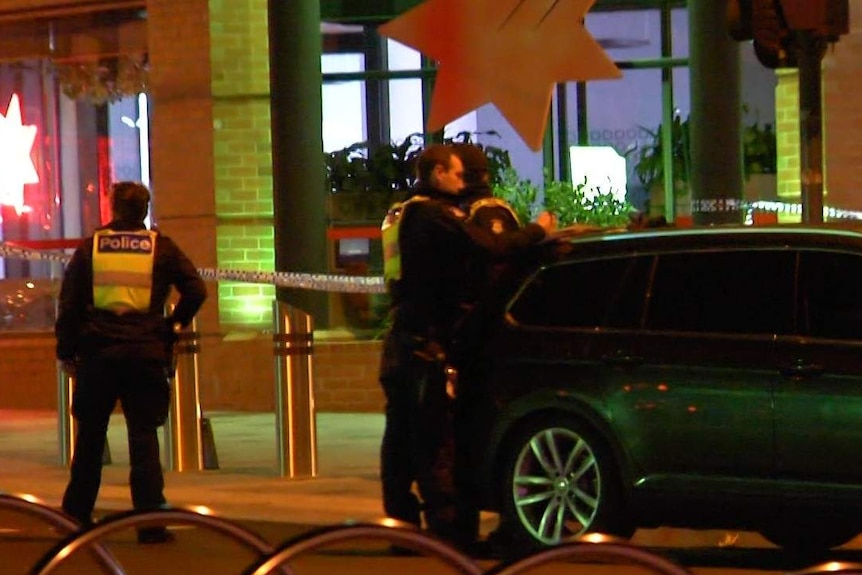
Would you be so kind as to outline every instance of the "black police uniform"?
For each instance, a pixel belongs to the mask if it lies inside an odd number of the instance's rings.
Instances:
[[[477,482],[477,466],[484,456],[482,435],[487,433],[487,423],[493,416],[494,410],[486,379],[492,360],[486,353],[484,343],[489,339],[494,328],[493,315],[501,303],[496,295],[502,291],[494,287],[513,258],[502,260],[486,257],[474,261],[469,274],[469,285],[462,303],[464,314],[453,337],[450,363],[458,370],[458,392],[452,406],[453,455],[452,460],[456,499],[456,520],[459,532],[465,540],[476,540],[479,534],[481,487]],[[520,228],[521,224],[509,206],[501,199],[494,197],[491,188],[481,180],[467,185],[463,191],[462,209],[466,212],[468,221],[495,234],[510,233]],[[465,173],[465,181],[470,175],[469,168]]]
[[[386,423],[381,450],[381,473],[384,508],[388,516],[420,526],[420,502],[410,489],[414,481],[418,484],[426,524],[430,531],[451,540],[464,540],[456,523],[455,493],[451,462],[441,459],[441,449],[452,436],[449,403],[442,364],[455,326],[463,313],[462,304],[470,287],[468,277],[476,259],[504,256],[531,245],[544,237],[544,229],[533,223],[511,234],[495,234],[466,221],[466,214],[458,205],[459,198],[419,183],[414,193],[429,199],[413,202],[404,209],[398,229],[402,278],[389,286],[392,299],[392,326],[385,339],[379,379],[386,397]]]
[[[89,524],[100,486],[103,450],[110,416],[117,402],[121,404],[127,426],[130,464],[130,484],[133,507],[139,510],[154,509],[164,504],[164,481],[160,461],[157,428],[166,422],[170,400],[170,391],[166,369],[170,362],[170,347],[174,340],[173,323],[188,325],[206,299],[206,286],[192,263],[169,237],[157,234],[155,242],[150,303],[148,311],[118,314],[112,311],[96,309],[94,305],[93,270],[93,237],[85,239],[75,252],[65,272],[60,294],[58,315],[55,327],[58,360],[76,365],[72,410],[77,423],[77,434],[70,479],[63,498],[63,510],[83,524]],[[101,229],[117,231],[136,231],[145,229],[142,223],[114,221]],[[180,298],[171,316],[164,318],[164,308],[172,285],[178,290]]]

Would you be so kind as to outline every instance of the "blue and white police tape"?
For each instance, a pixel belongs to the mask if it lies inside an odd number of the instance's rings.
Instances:
[[[385,293],[385,284],[383,278],[378,276],[360,276],[283,272],[271,272],[199,268],[198,271],[205,280],[220,281],[230,281],[273,285],[277,287],[304,289],[331,292],[360,293]],[[71,259],[71,255],[63,251],[51,250],[39,250],[22,247],[6,242],[0,242],[0,258],[17,259],[66,263]]]

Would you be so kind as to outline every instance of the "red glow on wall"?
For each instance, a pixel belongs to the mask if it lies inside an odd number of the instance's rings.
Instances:
[[[111,213],[109,192],[111,185],[111,156],[110,152],[111,146],[111,142],[109,137],[104,135],[99,135],[97,143],[98,149],[97,156],[98,183],[100,220],[102,225],[107,224],[111,219]]]

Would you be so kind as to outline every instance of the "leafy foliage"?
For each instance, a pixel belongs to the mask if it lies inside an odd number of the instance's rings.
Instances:
[[[759,117],[755,116],[753,121],[744,125],[743,130],[743,153],[745,173],[746,178],[751,174],[764,173],[776,173],[777,165],[777,149],[776,134],[772,124],[760,122]],[[742,106],[745,116],[749,114],[748,106]]]
[[[502,198],[510,205],[522,223],[530,221],[539,213],[540,209],[537,210],[538,188],[528,180],[521,180],[514,168],[509,168],[502,173],[499,183],[491,186],[496,197]]]
[[[744,172],[746,176],[758,173],[775,173],[777,165],[776,135],[772,124],[760,122],[759,117],[755,116],[753,120],[744,124],[742,128]],[[649,136],[649,141],[636,149],[635,173],[642,184],[648,190],[654,185],[663,183],[664,175],[662,124],[653,130],[641,127]],[[674,188],[680,196],[688,193],[691,168],[690,143],[690,118],[683,120],[677,115],[673,121],[671,135],[674,178],[676,182]],[[746,118],[751,115],[748,106],[743,104],[743,114]]]
[[[88,100],[97,105],[115,102],[123,98],[137,95],[148,91],[150,67],[147,55],[143,53],[138,53],[110,58],[86,59],[69,63],[54,63],[53,67],[61,90],[68,97],[72,99]]]
[[[369,142],[358,142],[342,149],[326,154],[326,173],[329,192],[375,192],[386,193],[398,190],[409,190],[413,182],[413,171],[416,159],[424,146],[421,134],[412,134],[399,143],[384,144],[371,148]]]
[[[406,191],[412,188],[415,178],[415,163],[426,144],[426,137],[421,132],[408,135],[403,141],[379,145],[372,147],[368,141],[358,142],[339,150],[325,154],[327,185],[328,190],[333,193],[359,191],[378,193],[388,193],[394,191]],[[490,176],[492,183],[500,182],[504,171],[512,166],[508,151],[498,147],[480,144],[474,141],[475,137],[481,135],[500,136],[494,131],[476,133],[464,131],[444,140],[445,144],[462,143],[472,143],[483,149],[488,159]]]
[[[500,184],[494,187],[494,193],[509,203],[522,222],[531,221],[541,210],[548,210],[556,216],[559,228],[577,224],[586,224],[600,226],[615,226],[627,224],[634,209],[628,202],[618,200],[611,192],[604,192],[599,188],[590,186],[587,181],[574,185],[569,182],[553,180],[546,176],[544,187],[544,203],[538,203],[539,191],[538,186],[527,180],[520,180],[514,170],[507,170]]]
[[[637,157],[635,167],[635,173],[639,180],[648,191],[655,185],[662,185],[664,180],[664,164],[663,155],[662,124],[653,131],[641,126],[650,138],[649,142],[637,148]],[[675,116],[672,123],[671,136],[672,164],[674,179],[684,185],[673,187],[682,195],[687,194],[691,167],[690,146],[690,119],[682,120],[679,116]]]

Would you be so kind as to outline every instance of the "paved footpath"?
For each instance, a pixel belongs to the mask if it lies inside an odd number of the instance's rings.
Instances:
[[[272,413],[219,413],[209,414],[220,469],[188,472],[166,472],[166,498],[175,506],[204,505],[229,518],[265,521],[282,521],[311,525],[328,525],[348,520],[372,520],[382,515],[379,491],[378,453],[383,426],[383,416],[379,414],[346,414],[320,413],[317,417],[318,456],[318,478],[292,479],[281,477],[278,470],[275,417]],[[28,493],[53,506],[59,505],[68,476],[68,469],[60,465],[56,412],[0,411],[0,491],[9,494]],[[114,415],[109,430],[109,444],[112,462],[103,468],[103,482],[97,505],[97,514],[131,508],[128,484],[128,456],[125,425],[121,415]]]
[[[235,520],[314,527],[340,524],[346,521],[373,521],[382,517],[379,477],[379,449],[384,423],[383,414],[351,413],[317,413],[318,477],[306,479],[291,479],[278,476],[275,415],[270,413],[215,412],[206,414],[210,420],[220,469],[188,472],[166,472],[166,495],[171,506],[206,506],[222,517]],[[59,506],[68,476],[68,469],[60,465],[56,413],[44,411],[13,411],[0,409],[0,492],[8,494],[31,494],[50,506]],[[102,487],[97,504],[97,516],[131,508],[127,479],[129,471],[124,422],[121,415],[114,415],[109,430],[109,443],[112,462],[104,467]],[[645,529],[636,533],[633,543],[662,546],[707,546],[772,547],[758,535],[753,533],[728,533],[719,530]],[[483,513],[482,530],[486,534],[496,523],[495,514]],[[0,511],[0,534],[13,517]],[[861,537],[849,545],[856,548],[862,545]]]

